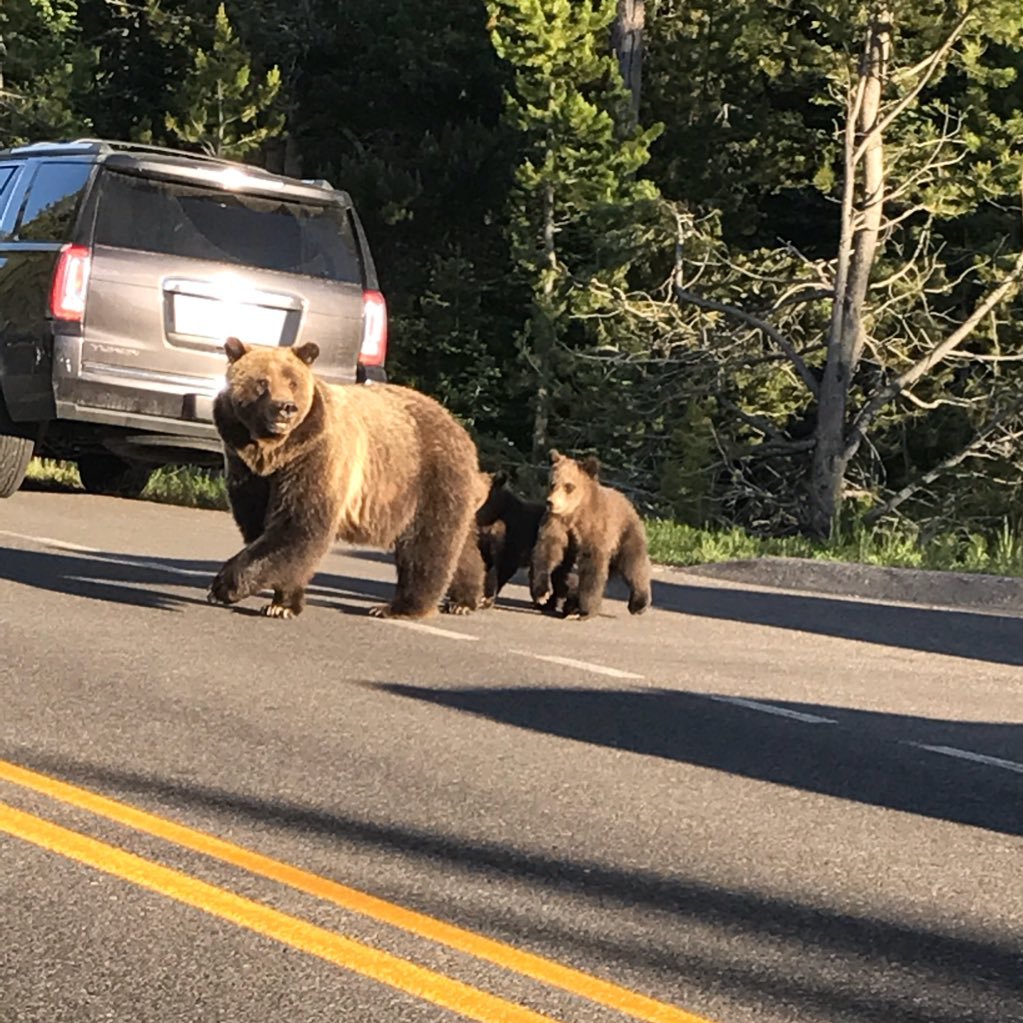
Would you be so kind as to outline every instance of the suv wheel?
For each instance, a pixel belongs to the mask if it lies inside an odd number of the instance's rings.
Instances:
[[[153,471],[151,467],[126,460],[112,454],[91,454],[81,456],[77,462],[81,482],[86,491],[96,494],[125,497],[138,497],[144,489]]]
[[[14,435],[0,434],[0,498],[10,497],[20,488],[33,454],[34,444],[33,440]]]
[[[0,394],[0,499],[12,496],[21,486],[34,451],[33,429],[20,424],[16,424],[10,419],[2,394]]]

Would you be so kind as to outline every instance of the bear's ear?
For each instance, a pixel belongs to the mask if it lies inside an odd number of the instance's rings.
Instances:
[[[224,346],[229,362],[233,363],[237,361],[247,353],[248,349],[237,337],[231,337],[226,340]]]
[[[564,456],[556,449],[550,449],[549,455],[551,463],[555,464],[561,460]]]
[[[597,479],[600,471],[600,463],[597,457],[592,455],[587,457],[580,462],[580,466],[585,473],[595,479]]]
[[[320,353],[319,347],[315,343],[309,342],[291,350],[296,356],[307,365],[311,365],[316,359]]]
[[[508,479],[507,472],[503,470],[501,470],[491,475],[490,488],[492,490],[497,490],[505,487]]]

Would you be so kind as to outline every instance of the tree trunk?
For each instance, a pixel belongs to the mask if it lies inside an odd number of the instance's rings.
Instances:
[[[643,35],[645,20],[645,0],[618,0],[617,12],[612,31],[612,47],[618,61],[623,81],[630,94],[630,128],[639,124],[642,77]]]
[[[296,138],[291,130],[285,132],[284,141],[283,173],[301,179],[303,171],[303,159]]]
[[[541,272],[542,285],[540,295],[534,300],[535,310],[531,326],[534,367],[538,379],[532,436],[532,455],[535,463],[545,460],[548,443],[548,430],[550,417],[554,340],[553,293],[557,270],[557,258],[555,244],[555,197],[553,185],[549,181],[545,187],[542,231],[544,260]]]
[[[867,29],[867,39],[856,82],[851,90],[846,124],[841,236],[826,362],[820,387],[811,482],[809,528],[814,535],[828,537],[839,512],[847,467],[858,445],[847,443],[846,433],[849,393],[862,353],[865,338],[864,309],[867,289],[877,250],[885,195],[885,174],[883,140],[879,125],[882,94],[888,71],[891,49],[891,15],[882,7],[874,12]]]

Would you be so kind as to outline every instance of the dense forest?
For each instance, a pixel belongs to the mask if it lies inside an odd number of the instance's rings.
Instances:
[[[827,535],[840,525],[905,517],[926,533],[959,524],[992,529],[1023,514],[1023,232],[1023,7],[1018,0],[831,0],[802,4],[723,0],[289,0],[1,0],[0,5],[0,143],[88,135],[200,148],[305,177],[325,178],[353,194],[367,228],[391,314],[390,376],[436,395],[473,428],[487,465],[511,468],[526,489],[542,472],[548,447],[600,453],[607,476],[652,512],[692,524],[735,523],[757,533]]]

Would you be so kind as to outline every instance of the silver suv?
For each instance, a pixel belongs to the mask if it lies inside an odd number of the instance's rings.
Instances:
[[[138,494],[159,464],[220,465],[220,444],[212,422],[212,404],[225,379],[224,339],[233,335],[252,345],[288,346],[313,341],[320,347],[317,374],[334,383],[384,380],[388,316],[364,233],[349,196],[323,181],[300,181],[229,161],[149,146],[86,139],[0,150],[0,498],[18,490],[32,454],[76,461],[84,487],[93,492]]]

